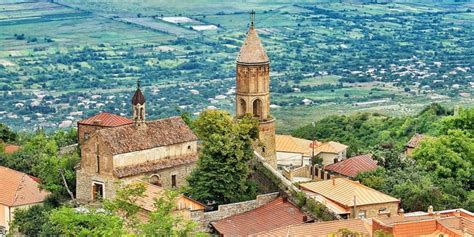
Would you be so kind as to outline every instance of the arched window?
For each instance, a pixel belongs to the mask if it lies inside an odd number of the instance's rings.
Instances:
[[[262,103],[260,99],[256,99],[253,103],[253,113],[254,117],[258,117],[261,118],[262,116]]]
[[[160,177],[159,175],[152,175],[150,178],[150,183],[157,186],[161,186],[161,182]]]
[[[246,103],[244,99],[240,99],[240,100],[239,104],[240,102],[241,113],[243,114],[247,113]]]
[[[143,108],[144,107],[140,107],[140,120],[143,120],[144,119]]]

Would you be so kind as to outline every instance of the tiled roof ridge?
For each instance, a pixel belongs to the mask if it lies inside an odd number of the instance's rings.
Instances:
[[[25,176],[28,176],[24,173],[22,173],[22,176],[20,182],[19,182],[17,187],[15,191],[15,196],[14,194],[13,199],[11,203],[14,205],[18,199],[19,191],[20,191],[25,180]],[[14,170],[16,172],[21,173],[21,172]]]
[[[102,134],[107,132],[110,131],[122,129],[126,127],[136,126],[134,125],[136,124],[131,123],[133,124],[129,124],[121,126],[112,127],[98,130],[98,131],[95,132],[98,134]],[[151,123],[168,120],[177,119],[182,117],[178,116],[171,116],[173,117],[164,118],[153,120],[149,120],[144,123]]]

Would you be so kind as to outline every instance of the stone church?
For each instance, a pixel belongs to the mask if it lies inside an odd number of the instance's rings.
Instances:
[[[251,114],[259,120],[259,139],[255,141],[254,148],[257,152],[261,154],[272,167],[276,168],[275,128],[275,120],[270,114],[270,61],[260,40],[254,25],[254,13],[253,13],[249,31],[238,55],[236,69],[236,118],[240,118],[246,114]]]
[[[102,113],[78,122],[78,131],[81,154],[81,161],[76,170],[77,178],[77,199],[82,202],[89,202],[104,198],[110,199],[114,197],[120,181],[126,183],[139,179],[146,180],[153,184],[168,188],[179,187],[185,184],[186,178],[194,168],[198,158],[197,149],[197,138],[191,130],[180,117],[174,117],[152,121],[146,121],[145,98],[138,84],[138,87],[132,99],[132,107],[133,115],[131,119],[108,113]]]

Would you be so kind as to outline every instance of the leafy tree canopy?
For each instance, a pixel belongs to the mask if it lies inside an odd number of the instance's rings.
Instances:
[[[249,174],[248,161],[253,157],[252,140],[258,136],[257,121],[249,116],[245,116],[241,119],[235,121],[227,112],[216,110],[207,110],[200,115],[194,122],[195,131],[197,135],[202,143],[202,148],[200,151],[200,157],[196,168],[188,179],[189,185],[187,189],[187,193],[194,198],[202,202],[215,201],[221,204],[246,200],[254,198],[256,194],[256,190],[255,185],[251,185],[248,179]]]

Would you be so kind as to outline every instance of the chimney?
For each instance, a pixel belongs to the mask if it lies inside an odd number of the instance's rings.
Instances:
[[[331,178],[333,186],[337,185],[336,184],[336,178],[334,177]]]
[[[287,202],[288,201],[288,197],[287,196],[283,196],[282,198],[283,202]]]
[[[434,210],[433,211],[433,207],[431,204],[428,208],[428,214],[431,215],[433,214]]]
[[[304,215],[302,219],[304,223],[308,222],[308,216],[306,215]]]
[[[399,214],[402,220],[404,219],[404,209],[400,209],[399,212]]]

